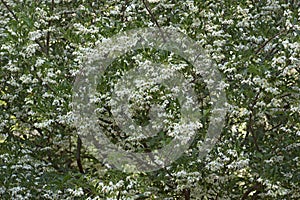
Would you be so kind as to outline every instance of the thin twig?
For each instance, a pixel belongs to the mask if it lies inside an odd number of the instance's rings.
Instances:
[[[163,37],[163,41],[166,42],[166,39],[164,34],[162,30],[161,31],[161,26],[159,24],[152,11],[149,5],[149,2],[146,0],[142,0],[143,3],[147,11],[151,17],[152,22],[155,23],[158,28],[160,32],[162,37]]]
[[[255,147],[257,151],[260,151],[260,149],[257,142],[258,142],[257,139],[257,137],[254,131],[253,127],[254,123],[252,111],[251,111],[249,119],[248,128],[247,126],[247,131],[249,134],[250,132],[253,138]]]
[[[45,49],[41,43],[36,39],[35,41],[39,46],[41,50],[42,53],[47,54],[47,51],[46,53]]]
[[[253,119],[255,114],[254,113],[254,106],[256,105],[258,97],[259,97],[260,92],[258,92],[255,97],[252,104],[249,107],[250,112],[249,121],[247,125],[247,133],[245,138],[248,138],[249,136],[249,134],[251,134],[253,138],[255,147],[257,151],[260,151],[260,149],[257,142],[257,137],[253,128],[254,123],[254,119]]]
[[[145,5],[146,10],[147,10],[150,15],[152,20],[156,25],[159,29],[160,27],[160,26],[153,13],[149,5],[149,2],[146,0],[142,0],[144,5]]]
[[[1,1],[6,8],[12,15],[14,19],[18,22],[19,22],[18,18],[17,17],[10,7],[9,6],[4,0],[1,0]]]
[[[49,29],[47,32],[46,41],[46,54],[49,55],[50,45],[50,38],[51,34]],[[50,14],[53,14],[54,8],[54,0],[52,0],[51,3],[51,11],[52,13]],[[48,24],[48,28],[51,29],[51,19]]]
[[[31,128],[35,130],[40,136],[44,136],[43,131],[43,130],[35,126],[34,123],[32,124],[26,121],[24,118],[20,117],[19,119],[22,123],[27,124],[30,126],[31,126]]]
[[[271,128],[266,130],[266,132],[271,132],[280,127],[281,126],[283,125],[279,123],[279,124],[276,125]]]
[[[125,16],[125,12],[127,7],[128,1],[129,0],[125,0],[125,2],[122,6],[121,11],[122,15],[121,16],[121,20],[122,22],[126,21]]]
[[[50,43],[50,31],[47,32],[46,41],[46,54],[49,55]],[[51,26],[51,22],[49,22],[49,28]]]
[[[42,80],[42,78],[38,77],[37,78],[40,82],[46,86],[46,88],[50,90],[53,94],[57,94],[57,91],[53,89],[50,85]]]
[[[270,42],[278,36],[286,32],[288,30],[284,29],[282,30],[270,38],[266,41],[259,47],[255,53],[256,54],[257,54]]]

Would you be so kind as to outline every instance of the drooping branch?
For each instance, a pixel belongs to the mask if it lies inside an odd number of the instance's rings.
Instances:
[[[282,30],[267,40],[256,50],[255,54],[257,54],[269,43],[274,39],[284,33],[288,31],[285,29]]]

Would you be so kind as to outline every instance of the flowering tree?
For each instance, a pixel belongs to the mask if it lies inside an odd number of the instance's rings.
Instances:
[[[299,158],[300,130],[300,83],[299,79],[300,65],[300,3],[292,0],[238,1],[217,0],[213,1],[134,0],[130,1],[46,0],[35,1],[31,0],[0,0],[0,7],[0,145],[0,199],[300,199],[300,162]],[[200,105],[199,123],[195,125],[196,135],[190,145],[178,159],[167,166],[151,172],[141,172],[130,169],[122,171],[114,168],[93,154],[92,150],[78,137],[78,130],[74,125],[74,111],[72,107],[73,86],[77,77],[85,68],[87,56],[94,52],[103,42],[121,32],[145,27],[168,27],[186,35],[207,51],[223,77],[228,109],[224,127],[214,148],[203,158],[197,157],[210,120],[212,108],[210,102],[211,98],[206,84],[193,70],[192,65],[180,56],[168,51],[146,48],[128,52],[112,62],[98,82],[96,103],[99,122],[110,141],[129,151],[147,152],[162,148],[175,137],[190,130],[190,126],[182,127],[176,133],[161,131],[154,137],[146,138],[121,132],[114,122],[113,110],[109,105],[111,90],[128,70],[138,66],[145,66],[145,70],[153,63],[162,63],[178,70],[192,83]],[[170,95],[171,91],[157,85],[140,82],[134,91],[130,91],[130,107],[134,121],[142,126],[149,122],[149,105],[154,103],[166,110],[165,124],[176,124],[180,116],[180,101]]]

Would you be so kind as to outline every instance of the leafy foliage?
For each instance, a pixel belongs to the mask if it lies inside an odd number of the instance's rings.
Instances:
[[[45,0],[36,1],[30,0],[0,0],[0,7],[0,185],[0,199],[201,199],[300,199],[300,162],[299,158],[300,130],[300,83],[299,79],[300,65],[300,3],[292,0],[236,1],[223,0],[207,1],[195,0],[181,1],[165,0],[133,1]],[[157,171],[145,173],[127,173],[115,170],[100,160],[96,159],[86,146],[82,145],[72,124],[73,116],[71,106],[72,86],[76,76],[84,66],[85,56],[104,40],[120,32],[136,28],[172,26],[192,38],[207,50],[224,76],[225,85],[229,108],[224,129],[216,146],[204,159],[197,159],[203,136],[207,128],[210,109],[208,92],[200,77],[191,77],[198,81],[195,87],[199,100],[203,100],[201,121],[203,125],[189,150],[173,164]],[[148,49],[128,53],[115,61],[106,72],[105,77],[99,81],[98,90],[101,101],[97,102],[99,108],[105,108],[106,94],[110,89],[110,84],[131,67],[153,61],[174,66],[181,64],[185,66],[182,71],[187,78],[192,75],[189,63],[172,53]],[[171,138],[165,133],[161,132],[158,136],[144,140],[131,142],[129,149],[134,147],[136,151],[148,151],[159,148],[169,142]],[[105,125],[109,137],[116,143],[126,143],[126,137],[120,135],[112,124]],[[172,121],[178,119],[178,102],[174,99],[169,99],[171,103],[166,107],[170,110]],[[137,115],[136,120],[141,123],[147,123],[147,107],[140,111],[145,115]],[[162,97],[168,94],[159,94],[161,88],[152,94],[156,103],[162,103]],[[110,121],[112,117],[108,109],[100,116],[103,120]],[[131,102],[139,104],[138,100]]]

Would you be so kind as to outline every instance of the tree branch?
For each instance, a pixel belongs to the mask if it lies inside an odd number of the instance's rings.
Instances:
[[[184,198],[186,200],[190,200],[190,189],[188,188],[183,190]]]
[[[80,173],[84,174],[82,173],[84,173],[83,167],[81,161],[81,157],[80,153],[81,153],[82,142],[79,136],[77,138],[77,146],[76,159],[77,163]]]
[[[122,6],[121,11],[122,15],[121,16],[121,20],[122,22],[126,21],[125,16],[125,12],[127,7],[128,1],[129,0],[125,0],[125,2]]]
[[[149,2],[146,0],[142,0],[144,5],[145,5],[146,10],[147,10],[151,17],[151,20],[155,23],[158,28],[160,28],[160,26],[153,13],[149,5]]]
[[[254,107],[257,102],[258,97],[260,93],[261,92],[258,92],[255,97],[252,104],[249,107],[250,113],[249,120],[247,124],[247,133],[245,139],[250,136],[248,135],[251,134],[253,138],[255,147],[257,151],[260,151],[260,149],[257,142],[257,137],[254,130],[253,125],[254,127],[254,119],[253,119],[255,114],[254,111]]]
[[[278,36],[286,32],[288,30],[284,29],[282,30],[270,38],[266,41],[259,47],[255,53],[256,54],[257,54],[270,42]]]
[[[45,44],[46,48],[46,54],[49,55],[50,45],[50,38],[51,34],[49,29],[47,32],[46,41],[46,46]],[[52,0],[51,3],[51,11],[53,15],[54,7],[54,0]],[[51,19],[48,24],[48,27],[50,30],[51,26]]]
[[[4,0],[1,0],[2,3],[11,14],[16,21],[19,22],[18,18],[17,17],[10,7],[9,6]]]
[[[151,9],[149,5],[149,2],[146,0],[142,0],[143,3],[147,11],[151,17],[152,22],[155,23],[158,28],[160,32],[162,37],[163,37],[163,41],[166,42],[165,36],[162,30],[161,29],[161,28]]]

